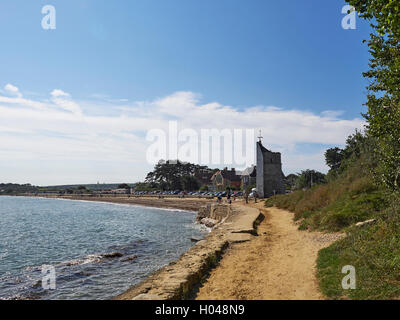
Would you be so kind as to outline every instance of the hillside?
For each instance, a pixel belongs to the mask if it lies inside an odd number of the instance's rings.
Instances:
[[[269,207],[274,206],[294,212],[300,230],[318,230],[326,232],[346,232],[346,237],[321,250],[318,255],[317,266],[317,273],[321,291],[330,298],[337,299],[387,299],[400,298],[400,223],[398,197],[376,184],[374,177],[371,173],[373,166],[369,157],[362,154],[356,158],[352,157],[340,174],[325,184],[319,185],[307,190],[298,190],[288,195],[283,195],[268,199],[265,205]],[[356,290],[343,290],[342,285],[342,279],[346,276],[342,272],[342,268],[348,265],[354,266],[356,271]],[[354,224],[374,218],[373,222],[358,226]]]

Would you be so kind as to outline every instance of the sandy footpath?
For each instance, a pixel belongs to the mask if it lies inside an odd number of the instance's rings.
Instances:
[[[211,272],[210,276],[201,287],[195,299],[228,300],[256,300],[307,299],[311,300],[324,299],[319,290],[316,277],[316,262],[318,251],[324,247],[328,246],[341,236],[337,234],[326,234],[315,232],[299,231],[293,220],[293,213],[274,208],[263,209],[264,202],[249,205],[259,207],[265,216],[264,220],[258,227],[258,237],[254,237],[251,241],[234,245],[225,253],[219,265]]]

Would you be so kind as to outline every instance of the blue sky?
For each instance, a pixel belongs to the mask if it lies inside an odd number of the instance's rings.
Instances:
[[[0,181],[43,184],[137,181],[142,179],[151,166],[142,155],[148,145],[144,139],[147,129],[164,127],[169,119],[178,119],[182,126],[200,130],[202,123],[189,117],[205,105],[214,104],[208,119],[205,113],[198,116],[207,127],[211,121],[217,129],[240,127],[262,129],[266,145],[282,152],[285,174],[313,167],[326,172],[322,151],[330,146],[343,143],[347,135],[362,124],[360,113],[365,111],[365,81],[361,74],[368,69],[368,48],[361,40],[367,39],[370,31],[368,24],[357,18],[357,30],[344,30],[341,26],[343,1],[339,1],[293,0],[280,1],[252,0],[247,1],[227,0],[210,1],[178,0],[105,1],[99,0],[42,1],[4,0],[0,2],[0,90],[0,132],[0,164],[3,168],[0,173]],[[56,8],[56,30],[42,30],[42,7],[49,3]],[[250,117],[242,124],[238,120],[258,107],[253,123]],[[178,104],[177,113],[164,111],[163,107],[173,108]],[[82,121],[87,124],[86,131],[82,132]]]

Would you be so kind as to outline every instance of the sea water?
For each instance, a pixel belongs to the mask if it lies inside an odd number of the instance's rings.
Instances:
[[[138,206],[95,202],[23,197],[0,197],[0,299],[109,299],[123,292],[169,262],[176,259],[193,245],[190,239],[202,237],[207,231],[195,223],[195,213],[186,211],[150,208]],[[55,290],[50,290],[45,284],[43,270],[43,265],[50,266],[55,272]]]

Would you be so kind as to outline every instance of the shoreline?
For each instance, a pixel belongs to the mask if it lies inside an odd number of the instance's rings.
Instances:
[[[96,197],[74,196],[45,196],[41,195],[36,196],[32,195],[22,194],[20,195],[6,195],[3,197],[16,198],[29,198],[46,199],[70,201],[99,203],[106,204],[140,207],[150,209],[155,209],[173,211],[180,211],[183,213],[197,214],[199,208],[211,202],[209,199],[195,199],[191,198],[181,199],[176,198],[164,199],[158,199],[150,198],[142,199],[124,196],[125,197]],[[171,260],[167,261],[166,264],[175,262],[178,257]],[[202,236],[201,240],[208,236],[211,231],[210,229],[209,232]],[[191,244],[193,245],[181,254],[184,254],[196,244]],[[150,274],[140,281],[145,281],[151,274]],[[160,269],[153,271],[157,273]],[[120,295],[123,291],[119,293]],[[108,299],[113,299],[112,297]]]
[[[140,206],[163,209],[198,212],[201,207],[211,209],[209,217],[217,219],[218,223],[214,229],[202,239],[196,243],[179,257],[163,267],[150,274],[144,279],[127,290],[111,299],[116,300],[174,300],[195,299],[202,282],[217,266],[224,253],[236,244],[248,242],[257,237],[257,229],[264,217],[260,210],[248,205],[244,205],[242,201],[235,202],[231,205],[225,204],[216,204],[212,199],[184,198],[166,198],[162,199],[150,197],[106,196],[100,197],[80,196],[47,196],[19,195],[33,198],[37,198],[110,203]]]
[[[195,298],[200,287],[201,283],[216,266],[224,253],[235,244],[251,241],[252,239],[256,237],[258,224],[264,219],[264,215],[257,209],[249,206],[245,206],[239,203],[229,205],[218,205],[218,208],[226,208],[227,214],[225,218],[202,240],[198,242],[190,249],[180,256],[178,260],[173,261],[164,267],[149,275],[146,279],[135,285],[123,293],[115,297],[114,300],[190,300]]]
[[[42,198],[109,203],[131,205],[173,210],[189,211],[199,213],[200,208],[204,207],[218,209],[210,211],[210,217],[219,220],[215,228],[211,230],[209,234],[195,244],[177,259],[150,274],[144,279],[127,290],[114,297],[113,300],[171,300],[194,299],[202,281],[216,266],[224,253],[235,244],[246,242],[250,241],[257,236],[257,226],[264,219],[264,215],[256,208],[246,205],[239,201],[231,205],[223,204],[216,204],[213,200],[204,198],[165,198],[161,199],[153,197],[104,196],[100,197],[80,196],[72,196],[46,196]],[[214,215],[218,211],[219,219]]]
[[[160,199],[155,197],[139,197],[117,196],[106,196],[98,197],[74,195],[68,196],[48,195],[50,196],[42,195],[16,195],[18,196],[24,196],[32,198],[57,199],[66,200],[83,201],[104,203],[108,203],[132,205],[155,208],[187,211],[198,212],[199,208],[213,202],[213,200],[202,198],[164,198]]]

